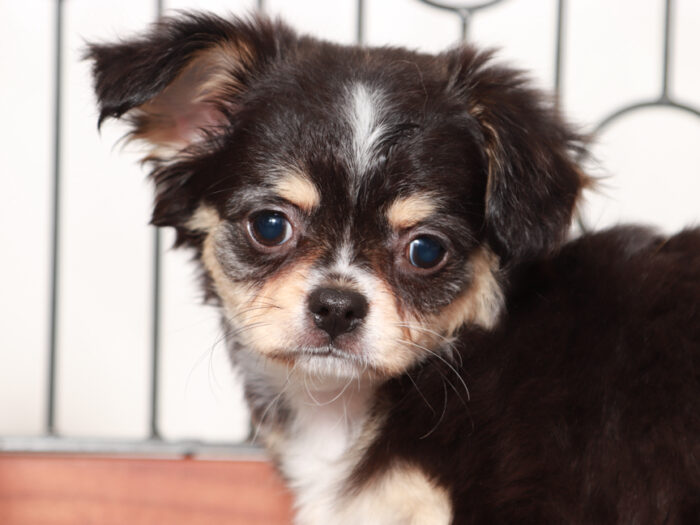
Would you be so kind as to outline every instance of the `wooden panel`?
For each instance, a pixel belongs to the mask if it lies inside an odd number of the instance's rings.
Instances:
[[[50,456],[0,455],[0,522],[4,525],[153,525],[157,524],[180,525],[280,525],[290,523],[290,498],[273,469],[268,463],[256,461],[211,461],[193,460],[119,459],[78,456]]]

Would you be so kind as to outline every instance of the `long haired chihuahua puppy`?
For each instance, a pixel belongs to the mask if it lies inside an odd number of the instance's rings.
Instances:
[[[262,18],[225,20],[211,15],[191,14],[162,20],[140,38],[90,47],[101,119],[125,119],[134,138],[146,143],[156,192],[152,223],[177,229],[177,244],[195,251],[208,298],[219,306],[232,360],[241,369],[255,428],[295,495],[297,524],[509,524],[700,524],[700,230],[689,230],[668,238],[639,227],[621,227],[565,242],[576,201],[589,180],[577,164],[583,142],[517,71],[494,64],[489,54],[464,46],[434,56],[395,48],[343,47],[296,34],[284,24]]]

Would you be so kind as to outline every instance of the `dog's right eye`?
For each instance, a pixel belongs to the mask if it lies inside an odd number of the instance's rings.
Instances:
[[[270,210],[264,210],[251,216],[248,222],[248,231],[251,238],[259,244],[265,247],[274,247],[279,246],[287,242],[292,236],[292,227],[290,222],[281,212]]]
[[[432,270],[437,269],[441,262],[445,259],[446,251],[444,246],[437,238],[426,235],[414,238],[408,245],[408,259],[413,267],[423,270]]]

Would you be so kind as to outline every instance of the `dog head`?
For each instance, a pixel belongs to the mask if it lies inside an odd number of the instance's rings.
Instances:
[[[92,60],[101,121],[109,117],[128,120],[133,138],[146,142],[156,190],[153,224],[177,228],[179,243],[194,247],[204,268],[208,290],[218,300],[231,331],[250,352],[322,374],[344,377],[362,373],[382,377],[395,376],[430,354],[445,353],[458,330],[467,324],[490,328],[497,322],[503,303],[500,277],[502,268],[555,250],[567,233],[575,202],[586,180],[573,159],[581,143],[518,72],[492,64],[489,55],[464,46],[435,56],[388,48],[343,47],[297,35],[283,24],[260,18],[228,21],[208,15],[188,15],[159,22],[144,37],[111,45],[92,45],[87,56]]]

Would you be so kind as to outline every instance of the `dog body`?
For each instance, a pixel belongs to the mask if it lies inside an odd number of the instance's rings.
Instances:
[[[700,499],[698,457],[700,426],[700,398],[697,394],[700,329],[700,230],[690,230],[667,239],[645,228],[625,227],[583,237],[565,246],[558,255],[520,268],[512,280],[506,306],[508,313],[494,330],[466,330],[455,343],[462,361],[452,367],[435,357],[397,378],[377,386],[344,383],[327,390],[288,385],[287,371],[281,371],[257,404],[268,411],[263,420],[288,419],[269,431],[267,444],[298,497],[299,523],[504,523],[678,523],[697,524]],[[464,391],[454,369],[470,388]]]
[[[400,49],[343,47],[299,36],[282,24],[261,19],[227,21],[207,15],[188,15],[158,23],[146,36],[120,44],[90,46],[102,119],[124,118],[132,125],[131,137],[147,142],[156,190],[153,224],[175,227],[178,241],[196,252],[207,297],[220,307],[232,360],[242,370],[256,434],[263,441],[296,495],[298,524],[696,523],[700,514],[700,232],[689,230],[668,239],[641,228],[619,228],[564,243],[577,199],[589,180],[577,166],[583,143],[517,71],[493,65],[489,55],[464,46],[433,57]]]
[[[666,239],[645,229],[626,227],[583,237],[565,246],[557,256],[533,264],[513,275],[502,321],[493,331],[465,331],[459,341],[465,377],[472,397],[466,404],[452,391],[445,400],[442,374],[436,368],[413,374],[421,395],[404,376],[388,384],[380,396],[392,407],[382,433],[358,469],[368,476],[386,467],[385,450],[419,467],[442,486],[452,487],[454,523],[565,523],[569,524],[638,523],[698,523],[700,498],[698,452],[700,445],[700,398],[697,394],[700,330],[700,232],[696,228]],[[409,412],[408,406],[433,405],[437,416],[428,410]],[[428,437],[419,433],[437,420],[442,421]]]

